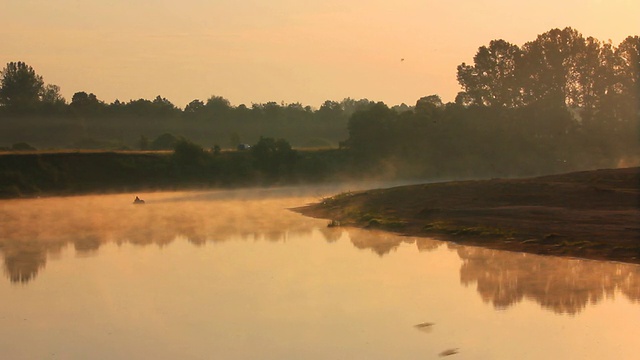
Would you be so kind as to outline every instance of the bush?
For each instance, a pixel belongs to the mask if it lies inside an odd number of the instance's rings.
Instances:
[[[24,142],[20,142],[12,145],[11,150],[16,151],[30,151],[37,150],[36,148]]]
[[[292,149],[290,144],[286,140],[261,137],[258,143],[251,148],[255,168],[268,175],[275,177],[280,175],[289,174],[292,172],[298,157],[296,151]]]
[[[174,149],[179,139],[173,135],[168,133],[164,133],[154,140],[151,144],[151,150],[167,150]]]

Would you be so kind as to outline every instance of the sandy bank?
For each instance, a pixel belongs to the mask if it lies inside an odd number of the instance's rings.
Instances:
[[[382,229],[413,236],[422,236],[497,249],[554,255],[640,263],[640,168],[626,168],[589,171],[524,179],[500,179],[452,182],[417,185],[340,194],[319,203],[295,209],[305,215],[332,220],[341,226],[353,226]]]

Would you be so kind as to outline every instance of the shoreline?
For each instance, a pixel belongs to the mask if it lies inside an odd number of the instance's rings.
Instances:
[[[344,193],[325,199],[321,202],[293,209],[303,215],[330,220],[329,226],[351,226],[389,231],[402,235],[423,237],[500,250],[640,264],[640,167],[587,171],[522,179],[499,179],[435,183]]]

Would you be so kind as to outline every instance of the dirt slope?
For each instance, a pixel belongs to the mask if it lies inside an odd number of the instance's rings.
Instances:
[[[342,194],[296,210],[306,215],[333,220],[333,225],[348,225],[379,228],[413,236],[425,236],[498,249],[640,263],[640,168],[626,168],[590,171],[525,179],[500,179],[452,182],[417,185]]]

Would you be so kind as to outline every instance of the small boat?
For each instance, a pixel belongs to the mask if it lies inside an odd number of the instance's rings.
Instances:
[[[457,348],[452,348],[454,349],[449,349],[442,351],[439,355],[440,357],[444,357],[454,355],[459,353],[459,349]]]
[[[134,199],[133,204],[144,204],[145,202],[145,201],[141,199],[137,196],[136,195],[135,201]]]

